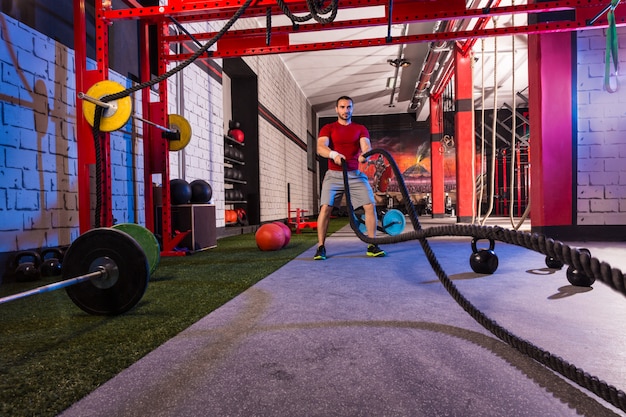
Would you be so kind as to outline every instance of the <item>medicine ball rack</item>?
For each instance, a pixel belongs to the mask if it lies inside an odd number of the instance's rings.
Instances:
[[[235,139],[227,135],[224,135],[224,182],[225,204],[232,210],[245,210],[247,203],[244,192],[240,186],[247,184],[243,171],[245,164],[245,158],[242,149],[246,143],[236,141]],[[239,224],[239,221],[231,222],[226,221],[226,226],[235,226]]]
[[[626,278],[620,270],[591,256],[589,250],[572,248],[563,243],[541,235],[496,227],[460,224],[422,229],[417,212],[409,197],[409,193],[400,170],[391,155],[384,149],[374,149],[362,155],[366,157],[377,154],[382,154],[390,164],[403,197],[404,204],[414,229],[398,235],[370,238],[359,229],[359,222],[351,202],[346,164],[343,165],[344,184],[351,228],[364,243],[390,244],[414,240],[418,240],[432,268],[447,291],[462,308],[477,322],[501,340],[517,350],[622,410],[626,412],[626,393],[590,374],[554,354],[544,350],[513,334],[488,317],[463,296],[442,268],[429,244],[427,237],[462,236],[473,237],[474,241],[485,238],[491,242],[498,241],[523,247],[546,255],[548,259],[566,264],[588,277],[587,281],[599,280],[626,297]]]

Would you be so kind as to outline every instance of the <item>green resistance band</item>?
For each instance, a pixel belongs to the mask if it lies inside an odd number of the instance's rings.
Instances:
[[[604,85],[604,89],[610,93],[617,92],[619,88],[618,71],[619,64],[618,59],[618,39],[616,27],[615,15],[614,11],[621,0],[611,0],[610,8],[607,13],[608,26],[606,36],[605,70]],[[610,65],[612,58],[615,75],[615,81],[616,85],[613,89],[610,84],[611,72]]]

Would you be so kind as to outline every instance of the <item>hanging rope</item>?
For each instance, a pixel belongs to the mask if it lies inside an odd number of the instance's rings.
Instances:
[[[517,121],[516,98],[515,73],[516,73],[515,40],[515,33],[511,37],[512,61],[512,72],[511,76],[512,84],[511,92],[512,96],[512,124],[511,128],[512,132],[511,147],[511,157],[510,184],[509,188],[510,192],[510,197],[509,216],[512,227],[517,231],[523,222],[521,222],[516,226],[513,213],[514,209],[515,197],[514,189],[515,183],[515,175],[516,171],[514,162],[516,157],[516,139]],[[515,28],[515,16],[514,13],[511,17],[511,26]],[[513,0],[511,6],[515,7],[515,1]]]
[[[497,37],[494,37],[494,66],[493,73],[494,77],[493,96],[492,134],[491,166],[490,173],[490,181],[489,204],[487,212],[479,224],[484,225],[493,210],[496,186],[495,181],[497,146],[496,138],[497,130],[497,105],[498,91],[497,68],[497,58],[498,54],[497,43]],[[495,30],[497,24],[496,19],[494,17],[493,21]]]
[[[606,34],[605,72],[604,81],[604,89],[610,93],[614,93],[618,91],[620,86],[618,76],[619,63],[618,54],[618,40],[615,16],[615,9],[620,2],[620,0],[611,0],[610,8],[607,13],[608,28]],[[611,80],[611,60],[612,58],[614,72],[615,84],[615,88],[611,87],[610,78]]]
[[[480,191],[478,199],[478,207],[472,220],[472,224],[476,222],[476,217],[481,217],[482,209],[482,201],[484,193],[485,163],[485,86],[485,73],[484,69],[485,55],[485,39],[481,37],[481,150],[480,173]]]
[[[463,296],[440,265],[426,238],[430,237],[451,236],[466,236],[481,239],[492,239],[530,249],[554,258],[573,266],[590,277],[595,277],[626,297],[626,280],[622,272],[580,250],[569,247],[562,243],[538,234],[532,234],[495,227],[456,224],[451,226],[441,226],[422,229],[418,218],[418,214],[409,197],[409,193],[399,168],[389,153],[381,149],[375,149],[363,154],[364,158],[380,153],[386,158],[393,172],[403,198],[405,208],[415,231],[387,237],[370,238],[359,230],[359,222],[355,215],[350,196],[346,164],[342,165],[347,208],[351,227],[360,240],[367,243],[382,244],[418,240],[433,270],[444,287],[457,303],[477,322],[501,340],[541,364],[558,373],[622,410],[626,412],[626,393],[590,374],[559,357],[515,335],[488,317]]]

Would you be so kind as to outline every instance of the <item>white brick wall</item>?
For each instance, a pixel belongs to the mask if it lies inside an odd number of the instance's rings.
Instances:
[[[606,39],[604,30],[589,30],[578,33],[577,79],[578,117],[578,134],[577,149],[578,153],[577,214],[577,225],[609,225],[626,224],[626,105],[626,91],[623,86],[616,93],[611,94],[603,90]],[[623,66],[626,59],[626,28],[618,28],[620,65]]]
[[[316,211],[311,202],[311,186],[313,173],[307,170],[307,152],[301,148],[263,119],[259,117],[259,141],[261,222],[287,218],[288,214],[287,183],[291,186],[291,209],[299,208],[307,210],[311,213]],[[303,141],[307,142],[307,134],[309,107],[306,98],[279,56],[269,55],[270,56],[249,57],[245,58],[246,63],[254,70],[258,77],[259,102],[264,106]]]
[[[221,84],[196,65],[192,64],[168,80],[168,112],[182,115],[190,122],[192,129],[192,138],[190,144],[181,151],[170,153],[170,178],[182,178],[189,182],[198,179],[206,180],[211,186],[213,192],[212,201],[216,206],[216,227],[223,227],[225,223],[224,214],[224,191],[223,160],[224,144],[223,107],[222,88]],[[221,29],[209,23],[197,23],[189,25],[185,25],[191,33],[208,32]],[[180,95],[181,86],[183,91]]]

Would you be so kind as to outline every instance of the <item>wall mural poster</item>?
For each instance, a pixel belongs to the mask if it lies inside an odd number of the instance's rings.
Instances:
[[[376,125],[369,129],[372,147],[383,149],[390,153],[396,162],[411,196],[411,200],[423,211],[428,208],[431,191],[431,153],[430,130],[428,124],[418,124],[414,122],[412,128],[392,129],[387,124],[385,129],[376,129]],[[374,157],[366,164],[361,164],[361,170],[367,174],[373,188],[379,195],[384,194],[396,200],[392,203],[396,205],[400,203],[401,197],[397,181],[384,159]],[[455,154],[453,146],[446,146],[442,143],[437,149],[444,154],[444,185],[446,193],[454,194],[456,179],[456,169]]]

